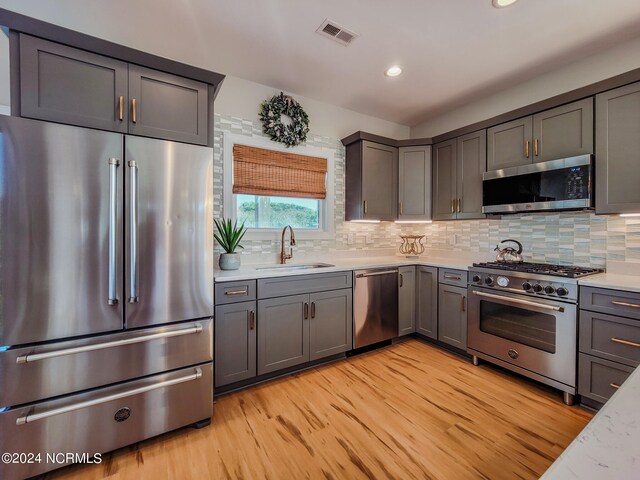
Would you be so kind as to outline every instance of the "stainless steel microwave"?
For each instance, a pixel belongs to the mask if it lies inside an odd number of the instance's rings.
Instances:
[[[583,155],[572,157],[483,173],[483,213],[514,213],[532,211],[590,209],[594,207],[593,185],[593,155]]]

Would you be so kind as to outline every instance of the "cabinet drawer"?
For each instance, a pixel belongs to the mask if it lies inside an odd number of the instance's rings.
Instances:
[[[231,282],[223,282],[215,284],[215,304],[219,305],[238,302],[250,301],[256,299],[256,280],[245,280],[247,281]]]
[[[28,452],[41,455],[43,463],[0,464],[0,478],[13,479],[30,477],[61,466],[45,462],[47,452],[75,452],[90,455],[107,452],[211,417],[213,404],[212,367],[210,363],[83,393],[6,411],[0,415],[0,452]]]
[[[617,389],[628,377],[635,368],[580,353],[579,358],[579,372],[578,393],[588,398],[604,403],[613,395]]]
[[[6,350],[0,354],[0,407],[16,405],[118,382],[212,360],[212,320],[203,320],[164,327],[138,330],[37,346]]]
[[[580,287],[580,308],[587,310],[615,315],[623,316],[636,319],[640,319],[640,293],[629,292],[614,290],[589,287]]]
[[[350,271],[332,273],[279,277],[258,280],[258,297],[262,299],[296,294],[334,290],[352,287],[352,272]]]
[[[447,284],[454,286],[467,287],[467,271],[450,269],[439,268],[439,283]]]
[[[634,367],[640,365],[640,321],[603,314],[590,312],[582,310],[580,314],[580,351],[586,353],[610,360],[623,363]]]

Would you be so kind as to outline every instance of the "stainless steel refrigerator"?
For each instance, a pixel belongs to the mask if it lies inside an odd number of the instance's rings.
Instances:
[[[48,461],[46,455],[61,453],[103,453],[182,426],[209,420],[212,414],[213,218],[213,152],[210,148],[10,117],[0,117],[0,452],[41,455],[39,463],[0,463],[0,479],[23,478],[62,466]]]

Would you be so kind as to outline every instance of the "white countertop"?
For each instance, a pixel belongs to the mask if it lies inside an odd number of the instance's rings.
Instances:
[[[296,264],[325,263],[333,265],[332,267],[314,268],[296,270],[292,269],[283,269],[276,265],[243,265],[237,270],[230,271],[216,270],[214,276],[215,282],[234,281],[285,276],[327,273],[350,270],[408,265],[421,265],[466,270],[474,261],[479,262],[480,258],[473,259],[466,255],[448,256],[422,256],[418,258],[409,258],[399,256],[378,256],[354,258],[326,258],[310,261],[289,262],[287,265],[295,266]],[[259,269],[265,267],[275,267],[266,269]]]
[[[579,479],[583,480],[630,479],[640,478],[640,367],[636,369],[620,388],[545,473],[541,478],[545,480],[556,480]]]
[[[621,290],[633,292],[640,292],[640,275],[633,275],[607,272],[590,276],[583,279],[579,280],[579,285],[584,286],[604,288],[608,289]]]

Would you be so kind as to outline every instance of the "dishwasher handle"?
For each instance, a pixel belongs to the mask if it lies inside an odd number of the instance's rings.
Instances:
[[[363,278],[367,277],[384,275],[393,274],[397,275],[398,274],[398,270],[396,268],[395,270],[391,270],[377,271],[365,273],[358,273],[356,274],[356,278]]]

